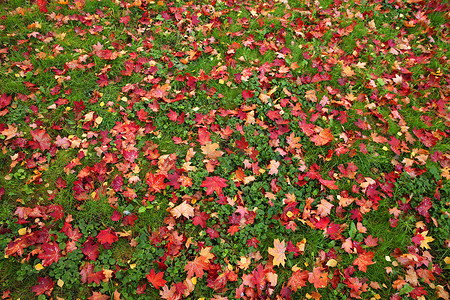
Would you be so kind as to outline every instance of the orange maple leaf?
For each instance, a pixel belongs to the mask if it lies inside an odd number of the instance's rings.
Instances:
[[[281,264],[282,264],[284,268],[285,264],[286,256],[285,257],[286,246],[284,241],[280,242],[279,239],[275,239],[274,242],[274,248],[268,248],[268,253],[272,255],[274,257],[273,262],[274,265],[277,266]]]
[[[7,124],[8,128],[1,131],[1,134],[6,136],[6,139],[4,140],[8,140],[16,136],[17,132],[17,127],[13,126],[14,125]]]
[[[194,261],[191,261],[187,263],[185,267],[185,271],[187,271],[187,277],[188,279],[192,278],[195,273],[195,276],[201,278],[204,274],[204,270],[208,269],[208,265],[205,261],[205,259],[203,256],[199,256],[194,259]]]
[[[316,289],[319,288],[324,288],[327,286],[328,280],[328,272],[321,273],[323,268],[319,267],[315,267],[312,272],[309,273],[308,281],[312,284],[313,284]]]
[[[300,269],[296,271],[295,271],[289,279],[288,283],[287,285],[295,292],[301,287],[307,286],[306,285],[308,278],[309,271],[304,271]]]
[[[342,72],[343,76],[350,77],[356,74],[355,73],[353,70],[352,70],[350,66],[342,66]]]
[[[357,265],[360,271],[365,272],[367,271],[367,266],[374,264],[376,263],[372,261],[372,260],[374,256],[374,252],[367,252],[363,251],[365,252],[360,253],[360,255],[354,260],[353,265]]]
[[[319,133],[314,135],[310,138],[312,142],[314,142],[316,146],[322,146],[327,144],[332,141],[333,141],[334,138],[329,128],[326,128]]]

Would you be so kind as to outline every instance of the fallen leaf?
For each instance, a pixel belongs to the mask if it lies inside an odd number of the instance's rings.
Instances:
[[[268,247],[268,253],[272,255],[274,258],[272,263],[276,266],[280,265],[280,264],[284,266],[285,265],[286,255],[285,257],[286,246],[284,241],[280,242],[279,239],[275,239],[274,242],[274,247],[272,248]]]

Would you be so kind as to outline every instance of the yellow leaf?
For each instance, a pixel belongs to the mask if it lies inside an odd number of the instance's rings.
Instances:
[[[338,262],[334,259],[330,259],[326,264],[327,266],[332,267],[336,267],[337,263]]]
[[[450,264],[450,256],[449,258],[448,256],[444,258],[444,262],[447,264]]]
[[[35,265],[35,269],[38,271],[44,269],[43,265],[39,263],[40,264]]]
[[[22,228],[18,230],[19,235],[25,235],[27,232],[27,228],[25,227],[26,228]]]
[[[427,249],[431,249],[429,245],[427,244],[430,242],[434,241],[434,238],[430,237],[432,236],[427,236],[428,232],[429,231],[425,231],[420,234],[423,236],[424,240],[421,241],[420,247],[423,248]]]
[[[64,281],[60,279],[58,279],[57,284],[60,288],[61,287],[64,285]]]

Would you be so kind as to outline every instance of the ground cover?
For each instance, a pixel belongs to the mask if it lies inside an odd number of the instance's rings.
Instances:
[[[253,1],[93,1],[89,0],[29,1],[1,1],[0,26],[0,249],[0,282],[3,299],[419,299],[450,299],[450,147],[449,4],[443,1],[400,0],[316,1],[311,0]]]

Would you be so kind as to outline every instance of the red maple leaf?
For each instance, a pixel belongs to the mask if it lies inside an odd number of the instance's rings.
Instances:
[[[37,2],[39,9],[41,13],[47,13],[48,11],[47,7],[46,9],[47,1],[45,0],[37,0]]]
[[[111,184],[111,186],[115,192],[117,192],[122,190],[123,183],[123,179],[121,175],[117,175],[114,179]]]
[[[124,158],[128,161],[132,163],[133,162],[139,157],[139,151],[135,150],[124,150],[123,153],[122,152]]]
[[[417,246],[421,245],[422,241],[426,239],[420,234],[418,234],[416,235],[412,238],[412,242],[416,244]]]
[[[89,260],[96,260],[99,255],[99,250],[98,252],[99,244],[97,243],[93,243],[92,238],[90,238],[84,245],[82,252]]]
[[[126,26],[127,24],[130,20],[131,19],[130,16],[124,16],[126,17],[121,17],[119,20],[119,22],[124,24]]]
[[[250,90],[243,90],[242,93],[242,95],[245,101],[249,98],[252,98],[254,96],[254,92]]]
[[[42,265],[44,266],[48,266],[52,264],[53,262],[57,262],[58,261],[60,257],[59,253],[60,249],[59,245],[55,242],[51,244],[47,243],[42,244],[41,249],[42,247],[43,252],[39,253],[38,257],[42,260]]]
[[[98,83],[100,87],[104,87],[108,85],[108,78],[106,74],[102,73],[102,74],[96,76],[99,78],[96,82]]]
[[[206,128],[202,127],[201,126],[198,130],[198,139],[197,139],[201,145],[206,145],[207,143],[211,143],[210,135],[211,135]]]
[[[79,230],[78,228],[72,229],[71,227],[69,228],[68,228],[66,232],[65,232],[67,236],[70,239],[74,241],[78,241],[82,236],[82,234]]]
[[[165,176],[159,174],[155,176],[153,173],[149,172],[146,175],[146,183],[148,184],[150,193],[151,192],[154,192],[159,193],[166,188],[167,184],[168,183],[164,183]]]
[[[287,285],[295,292],[301,287],[307,286],[306,285],[306,281],[307,283],[309,273],[308,271],[304,271],[300,269],[298,270],[291,275],[293,276],[290,277]]]
[[[94,273],[88,274],[87,279],[88,283],[92,283],[93,282],[97,284],[98,286],[101,282],[101,281],[105,279],[106,278],[104,273],[103,271],[99,271]]]
[[[22,256],[25,248],[29,246],[28,240],[25,235],[24,237],[20,237],[13,241],[9,242],[9,243],[5,250],[5,255],[12,256],[10,255],[15,255],[16,253],[20,256]]]
[[[146,276],[149,282],[152,283],[155,288],[158,289],[163,286],[164,286],[167,281],[163,279],[164,272],[160,272],[156,274],[154,270],[152,268],[149,273]]]
[[[82,266],[82,267],[79,273],[81,277],[81,281],[82,283],[86,283],[88,279],[89,275],[93,274],[94,266],[94,265],[88,262]]]
[[[372,261],[372,260],[374,256],[374,252],[370,252],[362,251],[364,252],[360,253],[359,257],[354,260],[353,265],[357,265],[360,271],[365,272],[367,271],[367,266],[374,264],[376,263]]]
[[[194,261],[190,261],[186,264],[185,269],[186,272],[187,270],[188,279],[192,278],[195,273],[195,276],[201,278],[204,274],[204,270],[208,269],[208,266],[204,259],[205,258],[201,256],[194,258]]]
[[[119,221],[121,218],[122,217],[121,213],[116,210],[113,213],[112,217],[111,215],[111,220],[114,221]]]
[[[55,283],[50,279],[45,277],[39,277],[38,280],[38,284],[34,286],[32,286],[32,292],[36,292],[36,296],[44,294],[44,293],[50,296],[53,289]]]
[[[167,115],[171,121],[176,121],[178,117],[178,116],[177,112],[173,111],[169,108],[169,113],[167,113]]]
[[[206,226],[206,222],[209,218],[209,214],[208,214],[205,212],[201,212],[201,213],[195,216],[193,220],[193,224],[195,225],[199,225],[203,228],[207,227]]]
[[[9,96],[5,95],[7,94],[2,94],[0,97],[0,109],[1,109],[7,106],[11,103],[11,98],[13,97]]]
[[[428,197],[425,197],[421,203],[416,208],[416,209],[419,213],[421,215],[426,218],[426,223],[430,222],[430,218],[429,209],[432,208],[433,204]]]
[[[211,195],[215,190],[217,194],[220,195],[222,194],[222,188],[226,187],[228,186],[225,179],[222,178],[217,176],[212,176],[214,177],[206,177],[204,181],[202,182],[201,187],[207,187],[207,192],[206,190],[207,195]]]
[[[39,129],[41,130],[31,131],[30,132],[34,141],[37,142],[38,146],[42,151],[47,150],[49,150],[51,146],[51,139],[44,129]]]
[[[329,128],[323,129],[320,133],[315,135],[311,137],[311,141],[315,143],[316,146],[322,146],[327,144],[332,141],[333,141],[334,138]]]
[[[114,242],[118,240],[117,234],[110,228],[108,228],[99,232],[99,233],[97,236],[98,241],[102,244],[106,244],[110,245]]]

